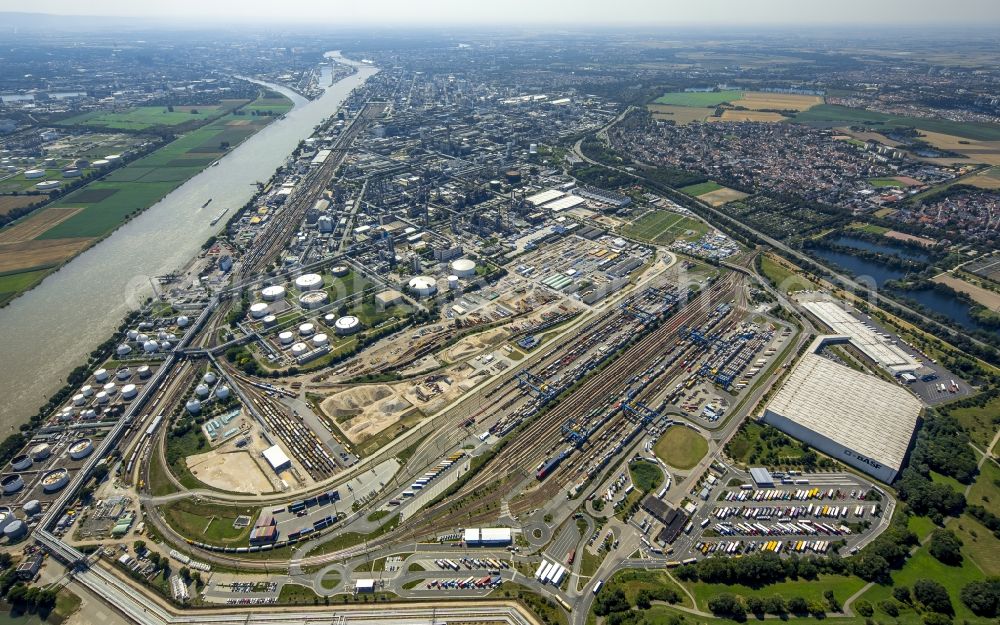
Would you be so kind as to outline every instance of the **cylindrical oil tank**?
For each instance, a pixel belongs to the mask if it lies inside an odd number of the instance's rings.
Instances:
[[[109,394],[104,391],[99,391],[96,396],[96,401],[100,404],[104,404],[108,403],[109,399]]]
[[[2,506],[4,507],[0,507],[0,534],[12,523],[17,520],[17,519],[10,507]]]
[[[81,412],[81,417],[84,419],[95,419],[97,416],[96,410],[92,409],[88,409]]]
[[[103,385],[103,391],[110,396],[116,394],[118,390],[116,384],[112,382]]]
[[[300,336],[310,336],[315,332],[315,328],[314,324],[310,323],[304,323],[299,325],[298,330]]]
[[[116,376],[117,380],[123,381],[128,379],[132,376],[132,372],[127,366],[117,371]]]
[[[72,401],[75,406],[81,406],[86,402],[86,397],[82,393],[78,393],[73,396]]]
[[[22,477],[18,474],[12,474],[3,477],[0,481],[0,488],[4,494],[9,495],[18,492],[25,486]]]
[[[257,302],[259,303],[252,304],[250,308],[250,314],[251,318],[256,319],[260,319],[266,316],[268,309],[268,304],[261,302]]]
[[[263,288],[261,292],[261,296],[265,301],[272,302],[282,299],[285,295],[285,287],[278,285],[274,285]]]
[[[469,277],[475,275],[476,270],[476,266],[475,262],[469,259],[463,259],[453,260],[450,266],[453,274],[459,277]]]
[[[155,341],[149,340],[143,343],[143,348],[144,352],[148,353],[152,353],[156,352],[159,346]]]
[[[300,291],[310,291],[322,288],[323,284],[323,278],[319,274],[312,273],[308,274],[305,274],[295,279],[295,286]]]
[[[95,371],[95,380],[100,383],[105,383],[109,376],[108,369],[102,368]]]
[[[77,441],[70,446],[68,452],[71,459],[78,460],[85,458],[93,452],[93,442],[89,439],[82,439]]]
[[[131,351],[131,347],[126,344],[122,344],[117,347],[116,352],[118,356],[123,356],[128,355]]]
[[[4,528],[3,535],[10,541],[15,541],[24,537],[27,533],[27,526],[22,520],[14,520]]]
[[[312,342],[315,347],[321,347],[327,345],[329,342],[327,335],[324,333],[319,333],[312,337]]]
[[[176,322],[177,326],[181,328],[186,327],[190,322],[189,317],[182,315],[177,317]]]
[[[348,335],[357,332],[361,327],[360,321],[357,316],[348,315],[339,318],[335,323],[335,330],[338,335]]]
[[[331,273],[336,277],[342,277],[346,276],[349,272],[349,268],[343,265],[339,265],[332,268]]]
[[[51,456],[51,446],[47,443],[40,443],[34,447],[28,452],[34,462],[45,460]]]
[[[437,291],[436,280],[429,276],[416,276],[409,281],[408,284],[409,288],[420,297],[428,297],[434,295]]]
[[[292,355],[296,357],[300,356],[304,354],[308,351],[308,347],[306,343],[302,342],[298,342],[293,345],[291,349]]]
[[[50,471],[44,474],[41,481],[44,492],[49,493],[55,492],[66,486],[69,481],[69,472],[64,468],[59,468]]]
[[[128,339],[133,341],[137,339],[139,335],[138,331],[133,329],[128,331],[127,334]]]
[[[81,393],[86,397],[91,397],[94,393],[94,388],[90,385],[84,385],[81,389]]]
[[[270,314],[263,317],[262,321],[265,327],[272,327],[276,324],[277,320],[275,315]]]
[[[448,284],[449,290],[457,290],[459,283],[459,277],[455,275],[450,275],[448,278]]]
[[[303,294],[299,299],[299,303],[302,308],[307,310],[311,310],[319,308],[325,305],[329,302],[329,295],[324,291],[312,291]]]
[[[29,501],[24,504],[23,509],[26,514],[30,516],[35,516],[42,513],[42,509],[41,505],[38,499],[34,499]]]
[[[288,331],[284,331],[278,334],[278,338],[280,343],[286,345],[292,343],[294,336],[292,332]]]
[[[29,454],[23,454],[15,457],[11,460],[11,466],[14,471],[22,471],[26,470],[32,466],[33,462]]]
[[[134,398],[137,394],[137,387],[133,384],[128,384],[122,387],[121,394],[122,399],[127,400]]]
[[[140,379],[144,379],[148,378],[151,374],[151,368],[147,365],[143,365],[137,368],[137,373]]]

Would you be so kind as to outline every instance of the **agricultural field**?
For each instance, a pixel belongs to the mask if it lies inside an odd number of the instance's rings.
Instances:
[[[647,105],[647,109],[652,113],[654,119],[662,121],[673,121],[678,125],[686,125],[695,122],[700,122],[705,121],[711,111],[710,110],[696,107],[658,104],[654,104]]]
[[[914,127],[924,131],[945,134],[978,141],[1000,141],[1000,125],[974,122],[956,122],[945,120],[891,115],[864,109],[859,109],[836,105],[822,104],[798,113],[795,117],[794,122],[827,127],[861,124],[887,128]]]
[[[1000,139],[989,141],[971,139],[944,133],[925,130],[920,138],[936,148],[959,154],[967,158],[964,159],[944,159],[964,164],[971,163],[981,163],[989,165],[1000,165]],[[930,159],[936,161],[941,159]]]
[[[43,202],[47,200],[48,194],[40,194],[38,195],[16,195],[4,196],[0,195],[0,215],[5,215],[10,212],[17,209],[29,206],[37,202]]]
[[[48,206],[0,230],[0,273],[11,275],[21,272],[32,272],[31,278],[23,280],[7,279],[7,285],[35,285],[38,281],[38,270],[51,270],[76,255],[96,240],[109,234],[131,216],[145,210],[269,123],[290,106],[290,101],[268,97],[255,101],[266,114],[259,115],[242,111],[227,113],[218,106],[215,119],[102,178],[64,196]],[[174,114],[193,115],[177,111],[176,106]]]
[[[674,92],[666,93],[655,100],[655,104],[675,105],[679,106],[708,108],[717,106],[725,102],[731,102],[743,98],[744,92],[740,90],[725,90],[727,91],[709,92]]]
[[[638,239],[665,245],[671,243],[680,238],[690,239],[699,237],[708,231],[708,226],[699,220],[668,211],[651,211],[635,221],[623,227],[622,232],[628,236]]]
[[[982,189],[991,190],[1000,190],[1000,167],[995,167],[960,180],[964,184],[968,184]]]
[[[214,119],[238,106],[245,104],[246,100],[230,100],[217,105],[174,106],[172,111],[164,106],[142,106],[123,111],[97,111],[85,113],[56,122],[60,126],[86,126],[122,130],[141,131],[164,126],[177,126],[191,122],[199,123]]]
[[[735,107],[743,107],[755,111],[804,111],[823,103],[823,96],[793,94],[747,91],[741,99],[731,102]]]
[[[779,113],[771,111],[762,111],[725,109],[720,117],[711,116],[707,120],[711,122],[757,122],[770,123],[783,121],[788,119]]]
[[[1000,311],[1000,293],[998,293],[970,283],[949,273],[943,273],[934,277],[933,281],[939,283],[944,284],[956,291],[964,293],[968,295],[976,302],[994,311]]]
[[[774,260],[768,256],[761,256],[761,272],[776,285],[779,291],[815,290],[818,287],[812,281],[794,272],[784,265]]]
[[[683,193],[697,198],[714,207],[718,207],[727,203],[747,198],[748,194],[732,189],[723,186],[713,181],[709,181],[703,183],[692,185],[678,189]]]
[[[713,181],[709,181],[701,183],[687,186],[679,189],[681,192],[694,197],[697,197],[707,193],[723,189],[724,187]]]
[[[873,178],[868,180],[869,184],[876,188],[904,188],[906,185],[902,182],[894,178]]]
[[[890,230],[884,227],[862,222],[854,222],[848,226],[851,229],[873,234],[883,235]]]

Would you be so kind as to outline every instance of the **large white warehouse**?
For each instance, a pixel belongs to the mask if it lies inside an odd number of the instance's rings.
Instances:
[[[830,338],[840,340],[844,337],[819,337],[814,342],[809,352],[801,359],[764,411],[763,421],[842,462],[865,472],[886,483],[891,483],[901,469],[922,408],[921,402],[902,387],[855,370],[814,353]]]

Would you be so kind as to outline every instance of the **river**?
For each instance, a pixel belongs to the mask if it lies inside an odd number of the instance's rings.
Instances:
[[[152,293],[150,278],[182,268],[198,252],[206,239],[225,227],[226,218],[213,226],[209,222],[225,208],[227,219],[256,193],[256,183],[266,181],[301,141],[311,135],[318,124],[335,113],[351,91],[378,71],[374,67],[350,61],[333,52],[326,56],[357,67],[359,71],[327,87],[324,94],[311,102],[282,86],[266,85],[290,98],[295,106],[282,119],[275,121],[226,155],[217,165],[204,170],[98,244],[78,256],[0,311],[0,438],[26,420],[65,382],[66,375],[85,360],[92,349],[108,338],[129,310],[134,309]],[[324,83],[329,81],[329,70],[324,70]],[[211,197],[212,204],[201,207]]]

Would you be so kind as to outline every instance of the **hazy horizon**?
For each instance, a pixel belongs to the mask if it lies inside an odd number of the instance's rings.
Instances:
[[[177,0],[168,4],[143,4],[128,0],[104,0],[89,6],[70,0],[38,0],[25,7],[4,7],[3,11],[50,15],[172,20],[198,24],[210,20],[226,19],[240,23],[306,23],[325,26],[452,26],[456,25],[623,26],[701,26],[715,24],[722,26],[805,26],[860,25],[882,27],[941,25],[991,27],[1000,26],[1000,3],[992,0],[957,0],[947,3],[924,0],[886,0],[874,3],[863,0],[844,0],[820,5],[788,0],[725,1],[710,5],[699,5],[673,0],[621,0],[617,2],[578,0],[571,4],[549,0],[508,0],[502,3],[472,3],[461,0],[434,0],[426,2],[410,2],[406,0],[378,0],[360,3],[317,2],[312,0],[290,0],[280,3],[228,0],[199,1]]]

